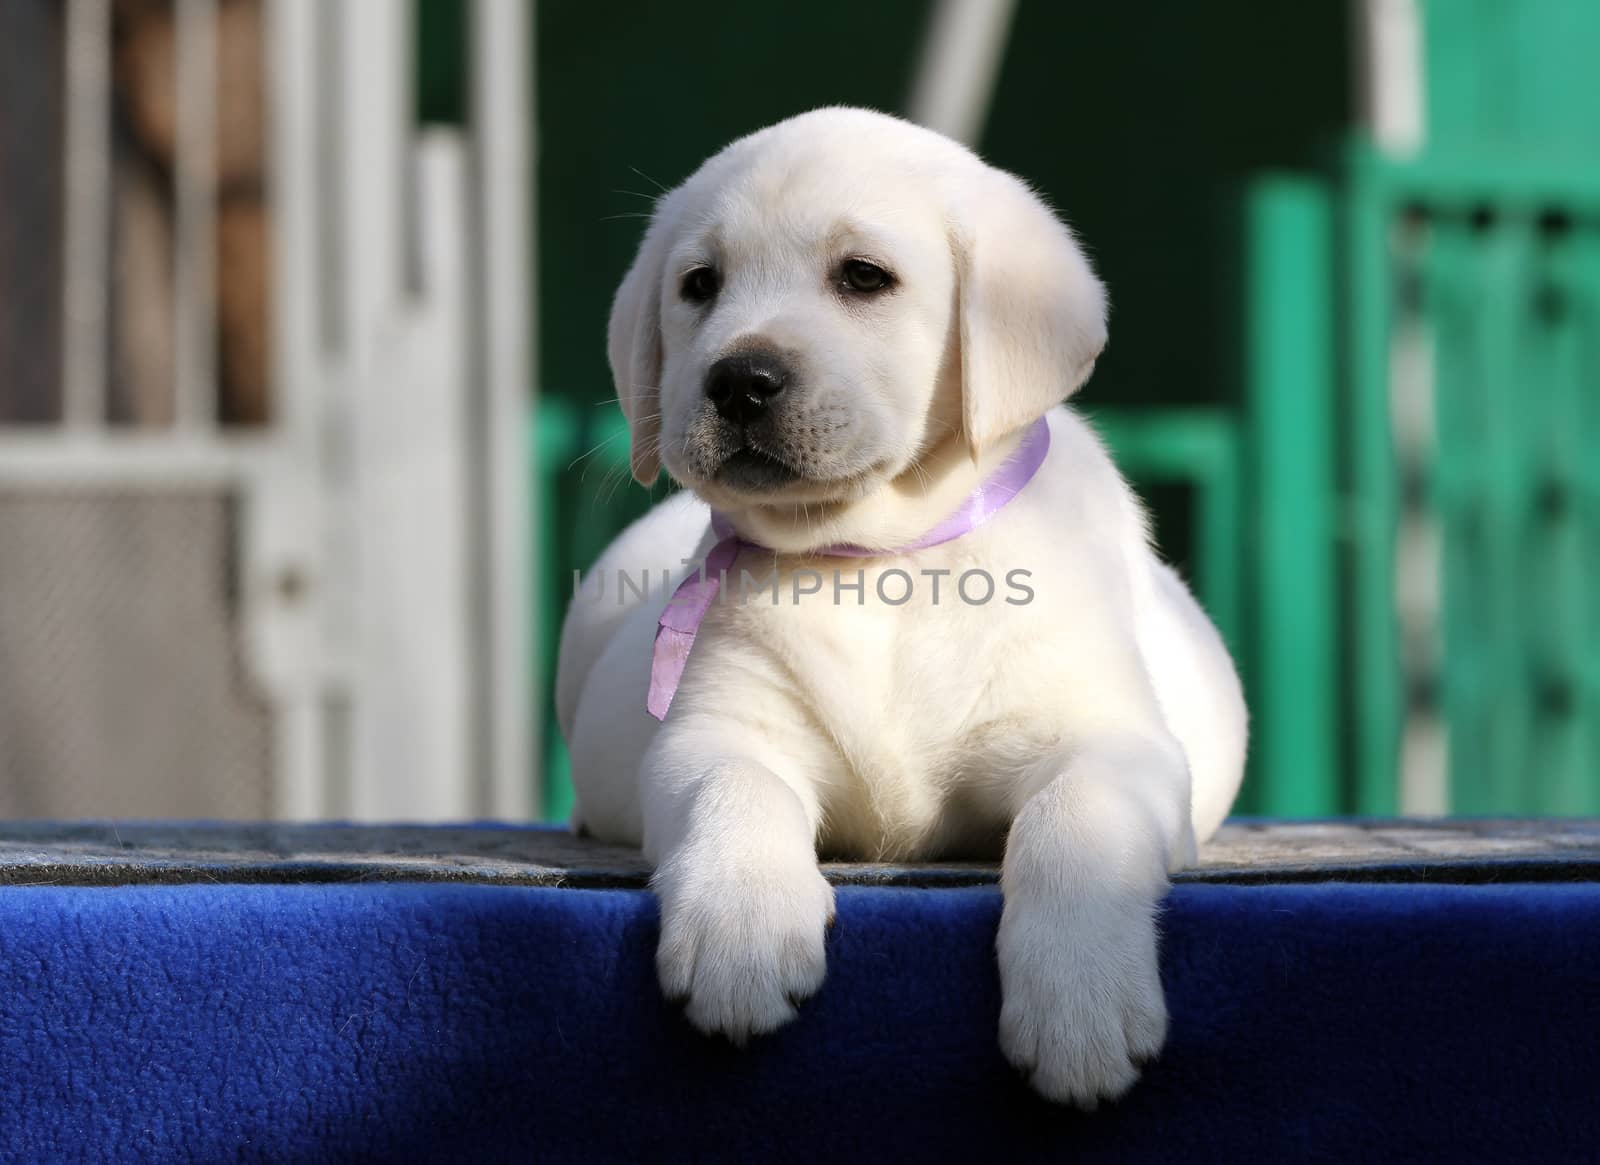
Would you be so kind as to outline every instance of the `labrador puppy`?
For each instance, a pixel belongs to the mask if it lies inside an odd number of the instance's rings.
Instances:
[[[1107,337],[1107,296],[1072,234],[1025,184],[936,133],[873,111],[829,107],[736,140],[660,201],[613,305],[608,352],[639,482],[652,483],[662,465],[685,489],[623,532],[577,589],[562,635],[557,703],[576,786],[575,826],[604,840],[643,846],[661,907],[658,977],[698,1028],[740,1042],[783,1025],[822,983],[834,897],[818,855],[855,859],[1002,858],[1000,1047],[1043,1096],[1087,1107],[1122,1094],[1163,1044],[1168,1022],[1157,959],[1157,910],[1169,880],[1224,819],[1242,777],[1247,725],[1240,687],[1223,642],[1181,580],[1152,552],[1143,511],[1089,426],[1063,402],[1087,380]],[[658,722],[664,625],[689,595],[692,643],[666,670],[668,707]],[[722,546],[717,595],[693,590]],[[955,521],[956,535],[929,544],[929,532]]]

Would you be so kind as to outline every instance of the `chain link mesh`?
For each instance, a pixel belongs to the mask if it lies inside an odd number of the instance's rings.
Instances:
[[[232,508],[227,496],[216,492],[164,490],[138,495],[118,491],[0,491],[0,817],[164,817],[261,818],[270,811],[271,721],[269,710],[240,665],[232,567]]]

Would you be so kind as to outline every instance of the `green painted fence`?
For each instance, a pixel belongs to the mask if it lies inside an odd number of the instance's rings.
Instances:
[[[1351,435],[1362,520],[1356,525],[1359,653],[1353,682],[1367,704],[1358,711],[1363,789],[1390,788],[1401,717],[1436,714],[1447,732],[1451,809],[1462,812],[1593,813],[1600,809],[1600,507],[1600,165],[1507,164],[1503,156],[1450,155],[1397,166],[1368,155],[1353,161],[1348,186],[1350,232],[1361,255],[1352,290],[1350,340],[1358,357],[1350,385],[1361,422]],[[1404,524],[1431,527],[1438,544],[1439,628],[1434,657],[1405,651],[1405,634],[1394,626],[1394,532]],[[1431,441],[1425,449],[1397,441],[1391,408],[1392,351],[1405,334],[1429,354],[1433,388]]]
[[[1248,622],[1245,655],[1254,722],[1252,809],[1281,814],[1388,813],[1418,805],[1465,813],[1593,813],[1600,810],[1600,529],[1600,166],[1519,164],[1455,150],[1402,165],[1357,147],[1334,178],[1263,179],[1249,197],[1247,242],[1248,394],[1245,426]],[[1428,768],[1441,768],[1445,787],[1430,793]]]

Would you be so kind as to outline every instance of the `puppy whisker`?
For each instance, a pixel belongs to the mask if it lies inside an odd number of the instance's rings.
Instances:
[[[634,173],[648,182],[657,187],[662,195],[669,193],[669,189],[657,180],[631,164],[628,168]]]
[[[584,461],[617,440],[624,438],[628,435],[625,431],[620,431],[603,439],[568,463],[566,469],[570,471]]]

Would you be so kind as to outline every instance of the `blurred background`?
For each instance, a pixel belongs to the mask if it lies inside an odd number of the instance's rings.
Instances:
[[[1600,813],[1600,412],[1600,7],[1591,0],[1317,0],[1061,4],[1045,0],[818,0],[803,5],[490,0],[0,0],[0,816],[429,819],[561,817],[570,802],[563,749],[548,712],[556,635],[572,575],[651,499],[632,483],[603,349],[606,314],[654,199],[731,138],[820,103],[867,104],[932,124],[1035,183],[1084,237],[1112,294],[1111,344],[1080,399],[1154,509],[1162,547],[1192,580],[1240,659],[1254,715],[1253,757],[1240,811],[1286,815]]]

